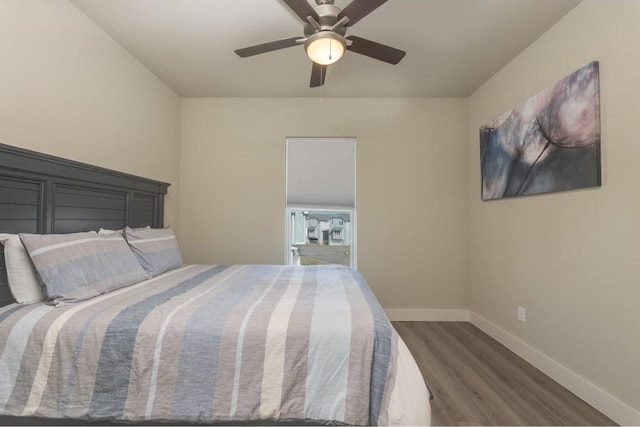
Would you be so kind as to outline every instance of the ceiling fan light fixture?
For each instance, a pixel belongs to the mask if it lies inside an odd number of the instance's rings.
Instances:
[[[321,65],[329,65],[338,61],[344,54],[346,47],[346,42],[342,36],[332,31],[320,31],[308,37],[307,41],[305,43],[305,50],[309,58],[314,62]]]

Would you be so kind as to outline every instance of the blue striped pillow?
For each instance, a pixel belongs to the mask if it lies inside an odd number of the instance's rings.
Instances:
[[[124,237],[146,272],[153,277],[167,271],[181,266],[183,262],[179,247],[173,230],[169,227],[161,229],[143,228],[145,229],[132,229],[127,226],[124,230]]]
[[[121,234],[99,235],[94,231],[89,232],[66,234],[21,234],[20,237],[46,289],[48,301],[56,305],[83,300],[126,286],[142,281],[149,277],[140,265]]]

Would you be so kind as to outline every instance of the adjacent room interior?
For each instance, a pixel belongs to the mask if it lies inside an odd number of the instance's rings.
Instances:
[[[315,83],[311,62],[300,45],[242,59],[233,50],[301,34],[305,23],[280,0],[0,0],[0,143],[171,184],[164,196],[164,225],[173,228],[185,264],[277,265],[325,256],[304,253],[320,241],[360,273],[421,366],[420,352],[431,354],[427,342],[450,343],[439,356],[454,358],[459,341],[493,354],[497,363],[506,360],[509,350],[520,357],[504,371],[518,375],[539,370],[605,416],[592,422],[640,425],[640,331],[638,251],[640,247],[640,192],[628,189],[640,175],[635,159],[640,157],[639,82],[640,0],[388,0],[347,32],[407,51],[396,66],[347,49],[338,63],[319,69],[323,84]],[[599,63],[600,181],[595,187],[482,201],[480,127],[594,60]],[[313,212],[287,199],[287,140],[294,138],[353,139],[355,165],[353,199],[335,203],[334,211],[318,205]],[[424,377],[434,393],[432,422],[442,424],[539,423],[544,400],[509,409],[535,418],[492,418],[483,398],[461,397],[457,414],[437,412],[439,378],[452,373],[436,369]],[[473,386],[462,379],[489,367],[464,357],[455,363],[462,390]],[[316,235],[304,228],[296,239],[296,211],[300,225],[315,217]],[[325,160],[308,165],[331,176],[331,165]],[[558,424],[573,423],[557,413],[548,415]],[[350,2],[335,0],[341,9]],[[480,342],[480,332],[492,339]]]

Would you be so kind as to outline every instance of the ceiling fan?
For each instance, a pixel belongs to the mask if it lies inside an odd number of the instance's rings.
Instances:
[[[243,58],[281,49],[304,44],[306,53],[313,62],[311,76],[310,87],[316,87],[324,85],[327,66],[336,62],[340,59],[346,50],[357,53],[394,65],[399,63],[406,54],[406,52],[366,39],[355,36],[344,37],[348,27],[352,26],[388,0],[354,0],[343,9],[334,5],[334,0],[315,0],[317,6],[313,7],[305,0],[283,0],[292,11],[305,23],[304,30],[305,37],[293,37],[235,50],[236,54]]]

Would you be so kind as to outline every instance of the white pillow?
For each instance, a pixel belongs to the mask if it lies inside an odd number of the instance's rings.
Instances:
[[[116,230],[100,228],[98,232],[99,235],[107,235],[115,233],[123,234],[124,230],[125,229],[120,229]],[[144,227],[135,228],[131,229],[134,230],[149,229],[150,227],[151,226],[146,226]]]
[[[100,228],[98,232],[99,235],[109,235],[115,233],[122,234],[123,230],[122,229],[116,230],[106,229]]]
[[[39,302],[45,300],[45,296],[28,254],[21,241],[18,235],[8,234],[0,234],[0,241],[4,246],[4,254],[9,287],[12,294],[17,302],[23,304],[29,304]]]

